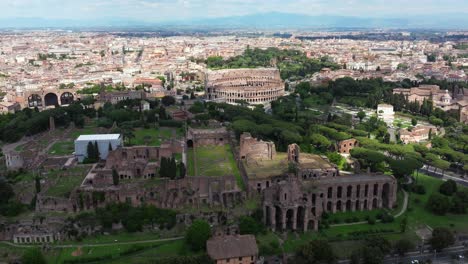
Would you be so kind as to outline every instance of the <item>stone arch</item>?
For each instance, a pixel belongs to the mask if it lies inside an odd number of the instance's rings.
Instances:
[[[366,200],[364,200],[364,205],[363,209],[366,210],[368,209],[368,201]]]
[[[189,139],[188,141],[187,139],[187,147],[189,148],[193,148],[194,142],[193,144],[193,140]]]
[[[296,223],[296,228],[299,229],[303,230],[304,228],[305,211],[304,207],[300,206],[297,208]]]
[[[333,211],[332,210],[332,203],[333,202],[329,201],[328,200],[326,210],[329,212]]]
[[[382,198],[383,206],[388,208],[389,206],[390,208],[390,187],[389,183],[385,183],[383,186],[382,191]]]
[[[332,187],[328,187],[327,197],[330,198],[332,198],[333,192],[333,188]]]
[[[342,211],[343,207],[342,209],[342,203],[340,199],[338,202],[337,200],[336,209],[338,211]]]
[[[378,202],[377,198],[374,198],[372,201],[372,209],[374,209],[378,208]]]
[[[282,230],[282,210],[279,206],[275,206],[275,217],[276,229],[278,230]]]
[[[36,94],[31,94],[28,98],[28,106],[31,107],[42,107],[42,97],[40,95]]]
[[[59,104],[57,95],[54,93],[48,93],[44,96],[44,100],[45,106],[57,106]]]
[[[351,211],[352,209],[352,204],[351,200],[347,200],[346,205],[346,211]]]
[[[292,209],[288,209],[286,212],[286,228],[292,230],[293,230],[294,220],[294,210]]]
[[[314,230],[315,226],[315,221],[313,220],[309,220],[308,223],[308,228],[306,229],[310,230]]]
[[[377,182],[375,185],[374,183],[373,190],[373,194],[374,196],[378,195],[379,184],[378,186]]]
[[[220,202],[220,198],[218,194],[216,193],[215,192],[212,196],[212,201],[215,203],[219,203]]]
[[[341,198],[342,196],[343,189],[342,186],[338,186],[337,191],[337,198]]]
[[[356,200],[355,206],[355,210],[361,210],[360,205],[360,200]]]
[[[351,197],[352,193],[352,187],[350,184],[347,188],[347,194],[346,195],[348,198]]]
[[[265,217],[266,223],[265,221],[266,226],[270,226],[271,224],[271,210],[270,206],[265,206]]]
[[[62,93],[60,97],[60,101],[61,105],[66,105],[70,104],[74,101],[74,97],[72,93],[68,92],[63,92],[65,93]]]

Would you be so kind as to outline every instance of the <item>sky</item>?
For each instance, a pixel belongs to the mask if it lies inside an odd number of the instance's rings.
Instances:
[[[339,0],[0,0],[0,18],[24,18],[65,19],[79,20],[88,19],[102,19],[113,18],[153,22],[174,21],[192,19],[222,17],[271,12],[277,12],[298,13],[312,15],[333,15],[386,18],[399,18],[411,15],[420,15],[448,13],[468,13],[468,0]]]

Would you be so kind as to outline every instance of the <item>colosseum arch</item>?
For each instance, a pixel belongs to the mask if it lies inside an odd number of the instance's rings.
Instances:
[[[60,104],[63,105],[67,105],[73,102],[74,101],[74,97],[72,93],[68,92],[65,92],[61,94],[60,99]]]
[[[31,94],[28,98],[28,106],[31,107],[41,107],[42,105],[42,99],[40,95],[36,94]]]
[[[55,106],[59,105],[59,103],[57,95],[54,93],[48,93],[44,96],[44,100],[45,106]]]

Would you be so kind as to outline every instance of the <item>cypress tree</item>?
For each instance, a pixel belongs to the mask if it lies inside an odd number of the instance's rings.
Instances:
[[[99,161],[100,157],[100,154],[98,144],[96,140],[94,143],[94,151],[95,155],[94,157],[96,161]]]
[[[36,193],[40,193],[41,191],[40,179],[39,176],[36,176],[35,179],[35,185]]]
[[[174,158],[170,158],[171,166],[171,173],[170,177],[171,179],[175,179],[177,174],[177,166],[176,162]]]
[[[115,168],[113,168],[112,171],[113,183],[114,185],[118,185],[119,183],[119,176]]]
[[[186,169],[184,163],[182,162],[180,162],[179,167],[179,176],[180,178],[184,178],[186,173]]]
[[[160,171],[160,176],[162,177],[166,177],[167,175],[167,171],[166,171],[167,169],[166,158],[164,157],[161,158]]]
[[[87,157],[89,160],[93,160],[94,158],[94,153],[95,153],[93,144],[90,142],[88,142],[87,149]]]

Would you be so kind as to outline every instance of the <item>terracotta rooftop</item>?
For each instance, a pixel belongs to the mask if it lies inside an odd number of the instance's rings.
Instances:
[[[232,236],[223,236],[215,237],[207,241],[207,252],[210,257],[215,260],[244,257],[249,256],[256,256],[258,253],[258,249],[254,235],[234,235]]]

